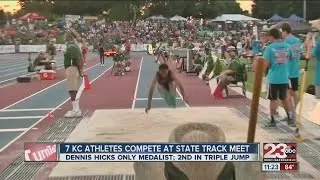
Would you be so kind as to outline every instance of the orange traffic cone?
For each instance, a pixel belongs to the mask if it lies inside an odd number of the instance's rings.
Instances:
[[[91,87],[88,75],[84,75],[84,88],[85,90],[89,90]]]
[[[54,116],[50,111],[47,115],[48,118],[53,118]]]

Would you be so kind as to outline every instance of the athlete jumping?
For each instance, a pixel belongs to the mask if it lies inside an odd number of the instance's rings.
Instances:
[[[174,74],[169,68],[167,64],[161,64],[158,69],[158,71],[155,76],[152,82],[151,86],[149,90],[148,100],[148,104],[145,110],[146,114],[151,108],[151,103],[154,90],[154,89],[158,83],[158,89],[161,96],[165,101],[169,107],[174,108],[176,107],[176,87],[178,86],[179,89],[182,95],[184,101],[187,102],[185,98],[184,88],[183,87],[180,81],[176,78]]]

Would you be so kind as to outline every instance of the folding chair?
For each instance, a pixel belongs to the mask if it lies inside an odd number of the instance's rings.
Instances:
[[[247,92],[246,85],[247,77],[246,64],[242,64],[242,72],[243,72],[241,77],[237,77],[236,81],[231,83],[232,84],[230,84],[225,88],[226,96],[229,97],[238,97],[240,96],[238,95],[234,95],[230,96],[229,93],[229,89],[228,89],[229,87],[234,88],[241,88],[242,90],[242,95],[240,97],[242,97],[246,98],[246,90]]]
[[[245,81],[237,81],[239,82],[232,83],[228,85],[225,89],[226,94],[227,98],[232,97],[242,97],[246,98],[246,85]],[[242,95],[230,95],[229,92],[229,87],[234,88],[241,88],[242,90]]]

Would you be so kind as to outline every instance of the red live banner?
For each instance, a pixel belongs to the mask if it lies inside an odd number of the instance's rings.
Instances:
[[[57,161],[57,145],[53,143],[25,143],[24,145],[25,161],[28,162],[36,162],[34,161],[43,162],[53,162]]]

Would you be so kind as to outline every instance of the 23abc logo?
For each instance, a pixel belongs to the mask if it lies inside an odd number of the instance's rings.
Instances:
[[[296,152],[297,154],[296,145],[291,144],[273,143],[266,143],[264,144],[263,145],[263,151],[264,157],[262,158],[271,159],[279,159],[292,158],[296,158]]]

